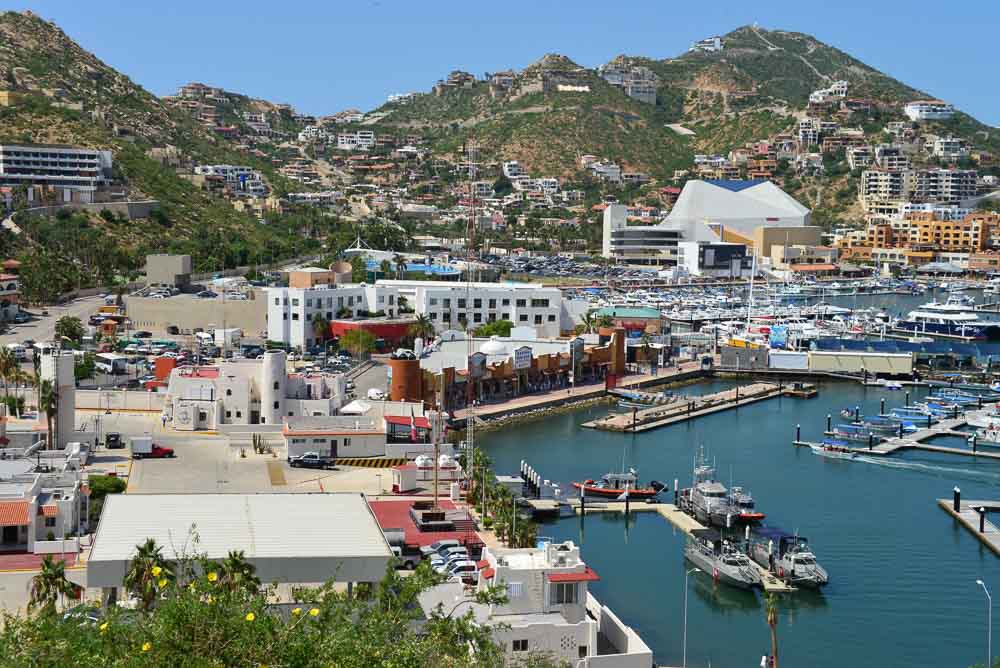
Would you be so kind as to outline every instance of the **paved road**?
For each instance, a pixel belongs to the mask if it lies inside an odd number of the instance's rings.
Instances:
[[[0,345],[32,339],[36,341],[43,341],[52,340],[54,336],[55,324],[60,317],[67,316],[79,317],[85,326],[89,316],[97,311],[99,307],[103,305],[103,300],[98,296],[79,299],[64,305],[47,307],[48,316],[41,316],[42,308],[34,308],[29,311],[40,316],[30,322],[19,325],[11,324],[8,332],[0,336]]]

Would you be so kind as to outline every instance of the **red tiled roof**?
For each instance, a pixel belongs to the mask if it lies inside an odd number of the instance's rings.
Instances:
[[[41,508],[43,516],[48,517],[56,517],[58,513],[58,507],[55,505],[45,505]]]
[[[0,526],[28,526],[30,522],[28,511],[28,501],[7,501],[5,502],[0,502]]]
[[[587,565],[584,571],[571,573],[552,573],[548,574],[548,578],[549,582],[576,582],[595,581],[600,579],[598,575]]]
[[[407,416],[385,416],[385,422],[389,424],[410,426],[411,417]],[[414,423],[417,428],[430,429],[431,426],[427,417],[421,417],[414,417]]]
[[[484,559],[478,562],[477,563],[477,567],[481,570],[487,568],[489,565],[489,561]]]

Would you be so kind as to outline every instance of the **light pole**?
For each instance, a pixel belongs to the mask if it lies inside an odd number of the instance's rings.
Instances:
[[[986,668],[990,668],[992,660],[991,638],[992,624],[991,618],[992,614],[992,601],[991,594],[982,580],[978,579],[977,578],[976,583],[981,586],[987,598],[987,633],[988,653],[986,665]]]
[[[683,653],[682,664],[683,668],[686,668],[687,640],[687,622],[688,600],[688,579],[691,573],[697,572],[701,572],[701,569],[696,567],[686,571],[685,576],[684,614],[683,621]]]

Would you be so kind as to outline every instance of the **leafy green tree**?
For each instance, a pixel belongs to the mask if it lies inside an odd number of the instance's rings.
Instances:
[[[483,337],[496,336],[505,337],[509,337],[513,326],[513,322],[506,320],[496,320],[485,324],[476,329],[474,333],[476,336]]]
[[[379,270],[383,278],[389,279],[393,271],[393,264],[389,259],[385,259],[381,261],[379,266]]]
[[[352,268],[352,282],[357,283],[363,283],[367,281],[367,263],[364,257],[356,255],[349,260]]]
[[[95,356],[92,352],[86,352],[82,358],[78,358],[74,365],[74,375],[76,380],[81,380],[93,377],[96,369]]]
[[[421,338],[427,341],[434,338],[435,332],[434,324],[426,314],[418,314],[414,323],[408,329],[408,334],[414,338]]]
[[[111,494],[123,493],[128,484],[121,478],[111,476],[91,474],[88,479],[90,494],[88,500],[88,526],[96,527],[101,515],[106,497]]]
[[[50,615],[56,611],[56,604],[63,596],[72,596],[78,587],[68,580],[65,571],[65,563],[61,560],[54,560],[51,555],[45,555],[38,573],[32,577],[29,587],[29,610],[37,610],[43,614]]]
[[[4,396],[9,398],[9,383],[20,370],[16,357],[13,351],[5,346],[0,349],[0,378],[2,378],[4,383]]]
[[[85,332],[82,322],[79,317],[69,316],[63,316],[56,322],[55,329],[56,336],[60,338],[64,337],[76,343],[81,342]]]
[[[325,318],[322,314],[317,313],[313,315],[312,322],[312,328],[313,334],[318,344],[322,346],[329,337],[330,333],[330,321]]]
[[[347,350],[353,355],[357,357],[373,352],[375,349],[376,340],[373,334],[363,329],[351,329],[341,335],[339,343],[340,347]]]

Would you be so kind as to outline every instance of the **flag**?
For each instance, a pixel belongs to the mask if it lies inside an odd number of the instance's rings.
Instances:
[[[410,435],[411,442],[415,443],[418,440],[417,435],[417,431],[415,421],[415,417],[412,405],[411,407]]]

